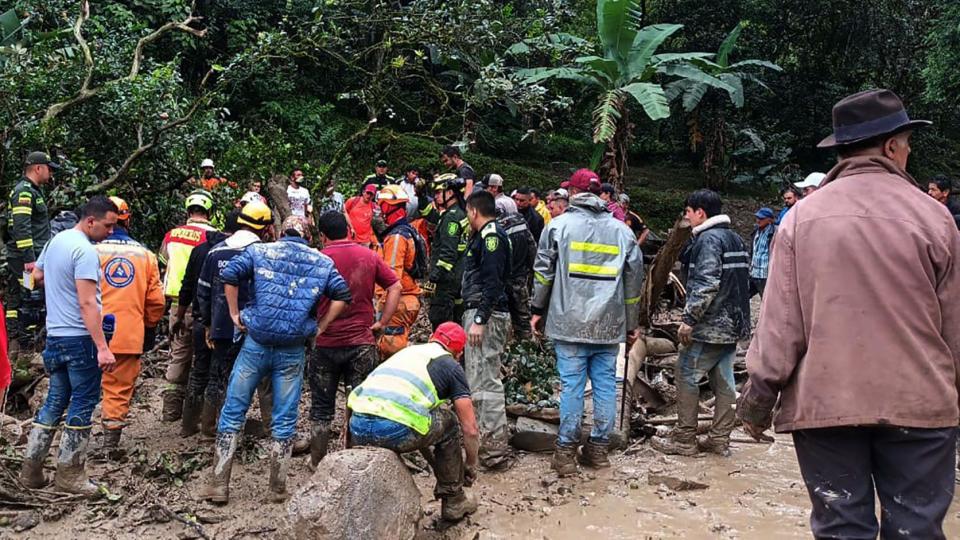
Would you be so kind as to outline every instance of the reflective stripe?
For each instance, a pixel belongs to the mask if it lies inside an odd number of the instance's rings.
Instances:
[[[14,207],[11,213],[14,215],[31,215],[33,210],[29,207]]]
[[[457,252],[462,252],[466,251],[467,247],[467,245],[465,244],[458,244],[457,250],[459,251]]]
[[[202,279],[198,279],[197,283],[198,285],[206,288],[210,288],[212,284]]]
[[[727,252],[723,253],[723,257],[726,258],[731,258],[740,256],[741,257],[747,257],[750,255],[745,251],[739,251],[737,252]]]
[[[630,305],[639,303],[640,299],[640,297],[631,297],[633,298],[628,298],[624,301],[626,305]]]
[[[594,265],[579,263],[570,263],[569,268],[570,272],[593,275],[604,276],[617,276],[620,270],[619,267],[600,265]]]
[[[412,373],[389,367],[384,367],[378,371],[378,375],[396,377],[401,379],[413,385],[422,393],[426,396],[432,398],[433,401],[437,401],[437,397],[433,390],[425,384],[414,375]]]
[[[455,305],[459,305],[463,304],[463,299],[455,299],[454,302]]]
[[[749,264],[745,262],[740,262],[742,263],[733,263],[723,264],[721,269],[749,268]]]
[[[389,265],[391,268],[395,268],[396,263],[399,241],[395,240],[393,243],[393,248],[391,256]],[[403,265],[401,263],[401,270]]]
[[[538,272],[534,272],[534,276],[537,281],[544,285],[550,285],[553,281],[548,279],[540,273]]]
[[[16,241],[16,247],[21,249],[24,248],[33,247],[34,244],[33,239],[26,239],[24,240],[20,240]]]
[[[505,231],[507,235],[511,235],[515,233],[521,232],[525,230],[527,230],[527,226],[524,224],[520,224],[522,225],[517,225],[510,228]]]
[[[7,318],[17,318],[19,313],[15,310],[6,310],[5,314]]]
[[[615,245],[595,243],[574,241],[575,242],[571,242],[571,250],[578,251],[607,254],[612,255],[620,255],[620,250],[619,246]]]
[[[452,271],[453,267],[453,265],[442,260],[438,260],[436,265],[448,271]]]

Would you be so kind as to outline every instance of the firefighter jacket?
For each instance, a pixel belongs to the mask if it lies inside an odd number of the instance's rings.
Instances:
[[[462,294],[466,309],[477,309],[478,324],[485,324],[494,311],[509,312],[506,286],[510,276],[511,258],[509,239],[502,227],[492,218],[472,238],[467,248],[462,285]]]
[[[431,258],[429,278],[430,282],[447,284],[452,283],[459,287],[462,280],[464,257],[467,246],[467,233],[469,229],[469,223],[464,210],[459,205],[455,205],[442,212],[431,248]]]
[[[206,232],[217,230],[207,220],[189,219],[185,225],[173,229],[167,233],[161,246],[159,257],[160,262],[166,264],[166,270],[163,280],[163,289],[166,296],[177,300],[191,252],[195,247],[207,242]]]
[[[8,257],[26,263],[34,262],[41,251],[51,237],[48,209],[42,193],[28,178],[22,177],[11,192],[8,202],[8,212],[6,242]]]
[[[143,351],[144,329],[156,327],[162,318],[165,307],[165,300],[161,286],[157,259],[154,254],[138,242],[132,239],[123,228],[118,226],[108,238],[95,246],[98,254],[101,268],[100,286],[102,297],[102,310],[104,314],[114,314],[116,321],[115,331],[109,345],[111,351],[115,354],[140,355]]]
[[[642,255],[633,233],[624,223],[614,218],[600,198],[587,192],[571,197],[568,211],[552,220],[545,228],[540,240],[534,270],[534,292],[532,304],[534,314],[546,315],[545,332],[550,339],[577,343],[604,344],[624,343],[627,333],[638,326],[639,304],[644,276]]]
[[[416,243],[413,238],[414,230],[408,223],[406,218],[402,218],[384,231],[382,247],[378,248],[381,257],[400,279],[402,295],[419,295],[421,291],[418,282],[409,274],[415,265],[416,251]]]

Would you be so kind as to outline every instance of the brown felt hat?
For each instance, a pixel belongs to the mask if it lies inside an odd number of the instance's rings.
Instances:
[[[832,112],[834,133],[821,141],[817,146],[821,148],[833,148],[862,142],[877,137],[909,129],[931,125],[932,122],[925,120],[911,120],[908,115],[901,100],[894,92],[884,89],[875,89],[854,94],[843,99],[834,106]]]

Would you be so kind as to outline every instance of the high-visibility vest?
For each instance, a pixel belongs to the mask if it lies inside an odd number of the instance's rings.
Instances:
[[[440,345],[435,342],[421,345],[410,346],[395,354],[377,368],[348,396],[348,406],[353,412],[375,416],[391,420],[408,427],[424,436],[429,431],[431,424],[431,411],[442,403],[426,367],[432,360],[450,354]]]
[[[166,297],[177,299],[190,255],[195,247],[206,242],[206,233],[217,229],[211,225],[203,222],[188,221],[186,225],[175,228],[168,232],[164,239],[161,251],[161,261],[166,263],[166,270],[163,280],[163,288]]]

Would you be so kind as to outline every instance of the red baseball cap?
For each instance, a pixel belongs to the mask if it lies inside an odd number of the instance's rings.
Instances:
[[[576,171],[572,174],[569,180],[562,183],[561,188],[574,188],[586,191],[590,191],[592,182],[600,186],[600,181],[598,175],[590,169],[583,168]]]
[[[378,190],[376,185],[374,184],[369,184],[365,187],[364,188],[364,192],[369,192],[375,194],[377,194]]]
[[[459,324],[452,322],[444,322],[438,326],[430,338],[429,342],[435,342],[440,344],[456,357],[462,353],[466,344],[466,335],[464,330]]]

